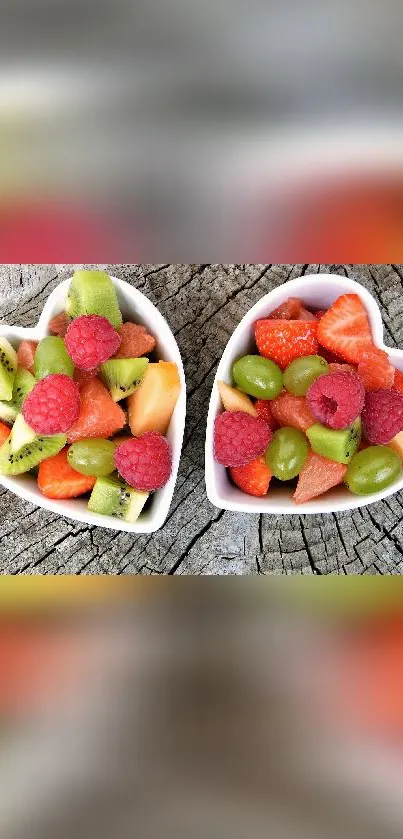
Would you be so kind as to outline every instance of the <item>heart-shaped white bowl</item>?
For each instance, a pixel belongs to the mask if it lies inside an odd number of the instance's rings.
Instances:
[[[157,338],[156,358],[172,362],[178,366],[181,384],[181,392],[166,436],[172,447],[173,457],[173,467],[171,476],[164,488],[154,493],[138,521],[133,524],[127,523],[117,518],[91,513],[87,510],[87,501],[80,499],[58,501],[47,499],[39,491],[35,478],[28,475],[14,478],[0,476],[0,484],[15,494],[30,502],[60,515],[85,523],[115,530],[140,534],[154,532],[162,526],[167,516],[173,495],[181,455],[186,413],[186,385],[182,361],[176,341],[165,319],[151,302],[139,291],[120,279],[112,277],[117,293],[119,303],[124,320],[132,320],[147,327]],[[53,317],[65,309],[66,297],[70,283],[69,279],[58,285],[48,298],[37,326],[30,329],[0,325],[0,336],[6,337],[16,349],[23,339],[38,341],[49,334],[48,324]]]
[[[331,274],[310,275],[287,282],[263,297],[245,316],[235,330],[226,347],[218,367],[211,395],[207,423],[205,458],[205,474],[207,495],[211,503],[222,509],[239,512],[278,514],[315,514],[345,511],[372,503],[387,497],[403,488],[403,476],[385,490],[366,496],[355,496],[342,484],[324,495],[304,504],[296,505],[292,498],[293,489],[286,485],[270,489],[266,498],[249,497],[230,482],[225,468],[214,459],[213,450],[214,419],[223,410],[217,383],[221,380],[232,385],[231,367],[234,361],[245,354],[256,352],[253,330],[255,320],[266,316],[290,296],[301,298],[306,306],[319,309],[326,308],[344,293],[354,293],[359,295],[369,315],[375,344],[387,352],[393,365],[403,372],[403,351],[386,347],[383,342],[383,325],[378,305],[370,293],[361,285],[347,278]]]

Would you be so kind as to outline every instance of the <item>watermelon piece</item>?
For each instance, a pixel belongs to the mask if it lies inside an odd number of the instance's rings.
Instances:
[[[321,495],[342,482],[347,471],[347,466],[343,464],[337,463],[311,451],[299,475],[297,486],[293,496],[294,500],[296,504],[301,504]]]
[[[68,328],[70,324],[70,320],[66,312],[63,311],[52,319],[49,324],[49,329],[52,334],[64,338],[67,332]]]
[[[312,321],[317,321],[317,319],[316,315],[309,310],[304,307],[301,307],[299,314],[297,319],[300,320],[307,322]]]
[[[17,352],[18,366],[27,370],[33,375],[35,375],[34,368],[34,359],[36,350],[38,345],[37,342],[27,340],[23,340],[20,345]]]
[[[280,427],[288,426],[296,428],[304,432],[316,422],[307,404],[305,397],[299,397],[287,392],[284,392],[270,402],[271,408],[271,412],[275,420]]]
[[[80,390],[86,384],[97,376],[99,372],[99,368],[95,368],[94,370],[88,371],[83,371],[78,368],[75,368],[73,377]]]
[[[122,325],[118,330],[121,340],[121,344],[114,358],[137,358],[152,352],[156,345],[156,341],[154,337],[148,333],[145,327],[141,325],[128,322]]]
[[[96,437],[109,438],[122,429],[126,423],[126,415],[118,404],[114,402],[108,390],[99,379],[95,377],[82,386],[80,393],[80,413],[78,419],[69,431],[68,436],[68,442],[72,443],[81,439]]]
[[[298,298],[294,298],[292,297],[287,299],[278,307],[272,312],[268,316],[268,318],[273,319],[280,319],[291,320],[298,319],[300,314],[301,306],[301,300]]]

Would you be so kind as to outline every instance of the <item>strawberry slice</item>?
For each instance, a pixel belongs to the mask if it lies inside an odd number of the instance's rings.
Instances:
[[[403,373],[399,370],[395,369],[394,386],[393,384],[394,389],[403,394]]]
[[[246,493],[258,497],[262,497],[267,494],[272,474],[265,461],[264,455],[254,460],[243,466],[229,468],[230,476],[235,484]]]
[[[90,491],[95,484],[96,478],[81,474],[75,471],[68,462],[67,458],[68,448],[66,447],[56,455],[45,460],[39,465],[38,482],[38,486],[42,494],[48,498],[55,499],[68,499],[78,497]]]
[[[274,361],[283,369],[296,358],[317,353],[318,348],[317,333],[318,325],[317,321],[312,322],[263,319],[256,322],[254,326],[255,338],[258,350],[261,355]]]
[[[268,316],[268,318],[273,319],[280,319],[291,320],[298,319],[300,314],[301,306],[301,300],[297,298],[291,297],[286,300],[278,307],[272,312]]]
[[[296,504],[302,504],[324,493],[342,482],[347,471],[347,466],[330,460],[311,451],[299,475],[297,487],[294,493],[293,497]]]
[[[320,344],[328,350],[342,357],[345,361],[355,363],[359,362],[363,352],[370,352],[373,348],[373,344],[371,328],[366,310],[359,296],[355,294],[346,294],[339,297],[322,317],[318,323],[318,329],[317,336]]]
[[[276,430],[278,426],[271,409],[271,400],[255,400],[254,407],[259,417],[265,421],[270,427],[272,431]]]
[[[392,388],[395,378],[395,370],[389,360],[387,353],[374,347],[371,351],[367,351],[363,352],[357,367],[357,372],[363,382],[366,391],[374,391],[383,388]]]

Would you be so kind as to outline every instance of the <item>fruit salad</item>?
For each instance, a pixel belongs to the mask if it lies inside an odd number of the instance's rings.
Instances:
[[[114,284],[105,271],[76,271],[68,291],[66,308],[49,323],[49,335],[38,343],[23,340],[17,349],[5,338],[0,338],[0,476],[34,474],[41,494],[50,499],[70,499],[88,495],[88,511],[118,517],[132,524],[140,516],[150,495],[168,482],[172,469],[172,453],[166,435],[180,391],[180,373],[174,363],[155,359],[156,338],[143,325],[123,321]]]
[[[238,358],[232,365],[232,383],[219,381],[218,385],[223,411],[216,418],[214,428],[214,457],[227,470],[230,481],[248,495],[265,497],[275,485],[290,483],[294,504],[301,505],[343,483],[354,495],[367,496],[387,488],[402,474],[403,456],[403,373],[393,367],[386,352],[374,345],[368,314],[359,296],[355,294],[343,294],[325,311],[311,311],[299,298],[290,298],[274,311],[254,323],[254,336],[257,352]]]

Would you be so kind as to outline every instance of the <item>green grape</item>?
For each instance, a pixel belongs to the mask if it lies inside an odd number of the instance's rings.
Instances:
[[[287,367],[283,374],[284,387],[291,393],[298,396],[305,396],[311,384],[320,376],[329,372],[329,366],[325,359],[317,355],[310,355],[293,360]]]
[[[244,392],[257,398],[269,400],[273,399],[278,396],[282,389],[283,385],[283,377],[282,372],[278,366],[272,361],[264,358],[258,355],[248,355],[239,359],[233,364],[232,371],[233,378],[238,387]]]
[[[62,338],[54,336],[49,336],[40,341],[36,350],[34,361],[35,375],[38,380],[42,379],[51,374],[64,374],[72,377],[74,373],[74,364],[67,352],[65,344]]]
[[[398,454],[386,446],[371,446],[354,455],[351,460],[344,481],[352,493],[359,495],[371,494],[384,489],[392,484],[400,475],[402,468],[402,463]]]
[[[266,452],[266,462],[275,477],[285,481],[290,480],[298,475],[302,468],[308,455],[308,444],[305,436],[300,430],[290,427],[284,427],[279,429],[275,432]]]
[[[100,438],[93,438],[79,441],[73,444],[68,451],[68,460],[71,467],[82,474],[97,477],[105,477],[111,474],[115,470],[114,457],[116,446],[113,442]]]

